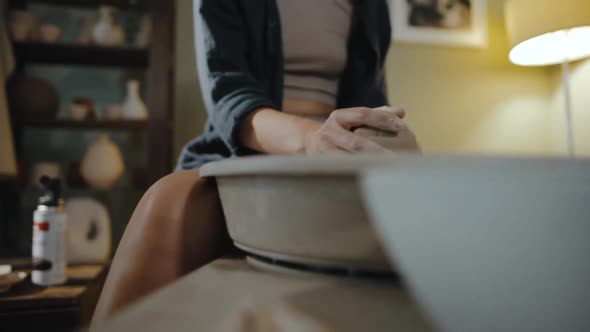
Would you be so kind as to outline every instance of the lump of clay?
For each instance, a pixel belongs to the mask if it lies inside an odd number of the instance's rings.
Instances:
[[[388,132],[366,126],[362,126],[352,131],[356,134],[370,139],[391,151],[400,151],[420,153],[421,151],[415,135],[406,127],[397,133]],[[392,112],[391,117],[397,117]]]

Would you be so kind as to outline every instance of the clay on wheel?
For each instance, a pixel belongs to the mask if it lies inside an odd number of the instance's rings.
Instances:
[[[389,150],[394,151],[402,151],[419,153],[421,150],[414,134],[408,130],[405,129],[396,135],[392,133],[382,131],[367,127],[362,127],[355,130],[354,133],[368,138],[379,144]]]
[[[396,134],[365,126],[363,126],[354,130],[353,132],[358,135],[369,138],[389,150],[393,151],[420,152],[421,150],[414,134],[407,128],[405,128]],[[391,117],[397,117],[392,112]]]

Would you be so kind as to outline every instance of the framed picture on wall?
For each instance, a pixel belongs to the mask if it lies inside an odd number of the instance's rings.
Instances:
[[[487,46],[487,19],[486,0],[390,0],[393,35],[394,42],[430,44],[451,46],[482,47]]]

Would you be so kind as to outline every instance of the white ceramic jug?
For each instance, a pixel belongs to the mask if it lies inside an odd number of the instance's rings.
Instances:
[[[127,119],[138,120],[146,120],[148,117],[148,113],[147,108],[145,104],[142,100],[140,96],[139,91],[140,83],[136,80],[130,80],[127,84],[127,95],[122,105],[122,113],[123,117]]]
[[[121,46],[124,42],[124,36],[122,27],[115,23],[114,14],[115,8],[108,6],[102,6],[99,8],[98,23],[94,26],[92,35],[95,43],[102,46]]]

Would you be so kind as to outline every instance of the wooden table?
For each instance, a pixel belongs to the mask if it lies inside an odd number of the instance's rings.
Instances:
[[[258,312],[265,318],[273,319],[275,314],[284,316],[285,307],[289,315],[295,315],[296,325],[302,320],[308,319],[322,325],[328,331],[432,331],[430,325],[399,282],[386,280],[367,280],[285,272],[262,268],[247,262],[243,259],[221,259],[185,277],[173,284],[140,301],[101,326],[95,331],[221,331],[273,331],[277,328],[253,329],[251,317],[243,316],[245,312]],[[292,325],[279,331],[307,331],[308,329],[294,328]]]
[[[43,288],[32,285],[29,280],[13,288],[11,292],[4,294],[0,294],[0,322],[21,329],[25,328],[64,329],[73,329],[88,325],[90,321],[108,269],[107,265],[85,265],[67,267],[68,281],[66,285]]]

